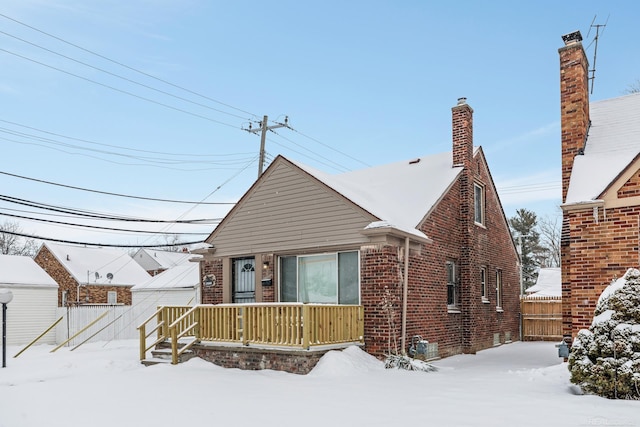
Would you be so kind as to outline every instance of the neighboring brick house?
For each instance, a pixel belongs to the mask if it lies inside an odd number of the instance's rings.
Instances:
[[[473,111],[463,97],[453,109],[453,151],[332,176],[279,155],[205,241],[211,245],[201,266],[203,303],[284,302],[362,304],[365,312],[364,330],[365,350],[378,356],[389,352],[389,340],[395,337],[400,350],[406,350],[415,335],[436,344],[441,357],[462,353],[471,353],[519,338],[519,284],[518,255],[482,149],[473,147]],[[393,311],[385,311],[384,300],[392,305]]]
[[[578,31],[562,37],[566,45],[559,49],[561,93],[562,172],[563,221],[561,247],[563,318],[563,334],[575,336],[580,329],[587,329],[591,324],[597,300],[602,291],[613,279],[621,277],[629,267],[638,267],[638,243],[640,227],[640,93],[589,103],[589,65],[581,42],[582,38]]]
[[[63,306],[93,304],[115,304],[132,305],[131,287],[149,280],[151,276],[125,252],[116,249],[83,247],[50,243],[43,243],[34,259],[37,264],[55,280],[58,285],[58,306]]]

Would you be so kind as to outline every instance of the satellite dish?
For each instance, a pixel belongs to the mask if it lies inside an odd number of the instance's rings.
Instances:
[[[108,280],[112,280],[113,278],[113,274],[111,273],[107,273],[106,277],[107,277]]]

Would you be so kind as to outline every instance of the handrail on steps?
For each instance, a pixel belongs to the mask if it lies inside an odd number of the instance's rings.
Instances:
[[[199,313],[200,315],[199,307],[196,305],[186,312],[172,323],[169,326],[169,333],[171,340],[172,360],[172,364],[178,364],[179,358],[183,353],[192,347],[195,343],[199,341],[197,328],[199,325]],[[196,328],[193,340],[180,348],[178,346],[178,340]],[[193,315],[193,322],[182,328],[180,333],[178,333],[178,327]]]
[[[146,325],[150,322],[159,318],[159,314],[164,311],[165,307],[161,306],[139,326],[137,328],[140,334],[140,360],[145,360],[147,351],[154,347],[158,344],[163,341],[167,338],[162,332],[164,328],[165,322],[164,318],[158,321],[157,325],[147,334],[146,331]],[[146,344],[146,340],[151,335],[158,330],[158,337],[153,343],[148,346]]]

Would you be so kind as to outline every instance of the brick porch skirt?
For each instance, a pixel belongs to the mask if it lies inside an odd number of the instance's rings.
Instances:
[[[234,346],[209,343],[198,343],[191,348],[195,356],[225,368],[236,368],[246,370],[261,370],[266,369],[282,371],[298,374],[307,374],[314,368],[321,357],[329,351],[343,349],[348,346],[336,347],[306,350],[296,349],[248,346]]]

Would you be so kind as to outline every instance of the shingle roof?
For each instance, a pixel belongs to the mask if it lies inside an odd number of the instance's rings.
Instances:
[[[73,277],[78,282],[84,284],[88,283],[92,285],[125,285],[130,286],[148,281],[150,275],[125,252],[117,249],[103,248],[83,247],[53,243],[44,244]]]
[[[11,286],[46,287],[58,287],[58,285],[31,257],[14,255],[0,255],[0,286]]]
[[[597,199],[616,178],[633,160],[640,152],[640,93],[590,103],[590,114],[591,126],[588,133],[587,142],[583,154],[575,157],[565,204],[585,203]]]
[[[296,162],[292,162],[302,169],[356,204],[377,217],[383,222],[388,225],[410,233],[425,236],[416,230],[425,216],[436,204],[461,173],[463,167],[453,167],[451,151],[345,173],[333,175],[325,173]],[[371,226],[380,226],[379,222]]]

